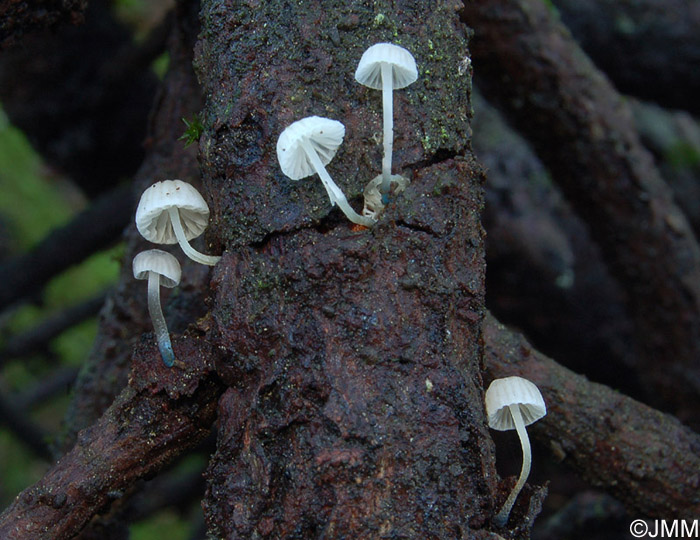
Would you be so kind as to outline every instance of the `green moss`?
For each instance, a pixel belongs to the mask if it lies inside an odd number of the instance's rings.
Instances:
[[[668,147],[665,153],[665,160],[674,168],[679,169],[697,167],[700,163],[700,149],[686,141],[678,141]]]
[[[198,142],[204,130],[204,127],[199,116],[195,115],[190,121],[185,118],[181,118],[186,127],[186,131],[177,139],[185,141],[185,147],[186,147],[196,142]]]
[[[155,538],[168,538],[168,540],[185,540],[189,538],[191,533],[188,521],[187,521],[173,511],[163,511],[150,518],[148,521],[135,524],[130,527],[130,531],[132,540],[151,540]]]

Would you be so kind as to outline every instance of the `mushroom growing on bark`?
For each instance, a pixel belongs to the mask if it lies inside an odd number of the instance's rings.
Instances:
[[[161,307],[160,296],[160,285],[171,288],[179,284],[181,276],[181,268],[179,263],[173,255],[158,249],[153,249],[141,252],[134,257],[132,265],[134,278],[141,280],[148,280],[148,308],[153,325],[157,343],[164,363],[169,367],[173,366],[175,358],[166,323]]]
[[[202,234],[208,225],[209,211],[207,203],[198,191],[190,184],[180,180],[166,180],[157,182],[144,191],[138,205],[135,218],[137,229],[146,240],[160,244],[172,244],[179,243],[182,249],[189,258],[199,263],[212,266],[218,263],[221,257],[203,254],[196,250],[189,244],[189,240],[197,237]]]
[[[398,184],[398,189],[403,189],[408,181],[399,175],[391,175],[393,146],[393,90],[404,88],[417,80],[418,74],[415,60],[409,51],[399,46],[388,43],[379,43],[370,47],[363,53],[355,73],[355,78],[359,83],[374,89],[382,89],[383,115],[383,141],[384,151],[381,180],[375,178],[371,183],[380,184],[379,189],[382,193],[388,193],[392,182]]]
[[[506,524],[513,505],[529,474],[531,465],[531,448],[525,426],[529,425],[546,415],[546,406],[540,392],[535,384],[528,380],[517,376],[493,380],[485,394],[485,404],[489,427],[499,431],[516,430],[520,440],[523,456],[522,468],[518,480],[501,509],[493,520],[497,525],[502,526]]]
[[[333,159],[343,139],[346,130],[341,122],[316,116],[311,116],[294,122],[284,129],[278,138],[277,147],[277,157],[283,173],[292,180],[298,180],[314,174],[318,174],[328,194],[332,205],[337,204],[350,221],[368,227],[374,224],[375,220],[358,214],[350,205],[341,189],[337,186],[324,167]]]

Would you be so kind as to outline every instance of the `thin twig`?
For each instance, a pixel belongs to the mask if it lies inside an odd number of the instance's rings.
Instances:
[[[109,291],[105,291],[85,301],[67,308],[61,312],[50,316],[34,327],[9,339],[5,345],[0,351],[0,366],[11,359],[29,355],[45,349],[51,340],[73,326],[97,314],[104,303]]]
[[[116,241],[128,223],[134,208],[134,196],[130,187],[123,184],[97,200],[65,226],[55,230],[30,252],[0,265],[0,309],[6,308],[13,303],[41,289],[48,280]]]

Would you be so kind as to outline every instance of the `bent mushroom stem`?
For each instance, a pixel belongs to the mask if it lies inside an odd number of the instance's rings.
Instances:
[[[382,83],[383,121],[383,139],[384,153],[382,163],[382,183],[380,189],[381,193],[388,193],[390,188],[392,162],[393,142],[393,93],[392,70],[391,65],[385,63],[381,65]]]
[[[528,435],[523,421],[520,409],[518,405],[509,405],[509,409],[512,416],[514,424],[520,440],[523,456],[523,461],[519,479],[505,502],[503,506],[494,519],[494,522],[499,526],[504,526],[508,520],[510,512],[518,495],[525,483],[530,471],[531,463],[531,448]]]
[[[217,264],[221,258],[220,256],[212,256],[201,253],[192,247],[186,237],[177,208],[171,207],[168,211],[176,237],[181,248],[188,257],[198,263],[213,266]]]
[[[331,178],[313,146],[307,139],[302,139],[301,144],[308,156],[314,169],[320,178],[327,192],[332,204],[337,204],[350,221],[363,226],[370,227],[375,223],[375,219],[359,215],[349,204],[344,194]]]
[[[162,311],[160,299],[160,274],[150,271],[148,279],[148,307],[150,316],[152,321],[157,342],[163,361],[167,367],[173,367],[175,358],[166,323]]]

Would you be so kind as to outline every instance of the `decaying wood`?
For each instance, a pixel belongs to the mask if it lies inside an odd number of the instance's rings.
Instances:
[[[627,104],[579,48],[567,30],[540,0],[480,0],[465,2],[464,20],[476,31],[471,48],[479,83],[488,99],[497,102],[531,142],[574,208],[586,221],[607,262],[626,293],[629,310],[634,319],[639,350],[639,374],[657,403],[672,409],[681,419],[698,424],[696,404],[700,398],[700,255],[700,250],[686,218],[673,201],[672,193],[655,168],[651,156],[641,145]]]
[[[491,378],[518,375],[533,381],[541,391],[548,408],[547,416],[528,428],[541,443],[550,448],[556,457],[574,468],[592,485],[602,487],[625,504],[633,516],[663,519],[682,518],[695,520],[700,512],[700,436],[682,424],[673,416],[662,413],[602,385],[594,383],[561,366],[532,348],[522,336],[505,328],[488,314],[483,325],[486,371]]]
[[[212,314],[224,352],[218,371],[229,387],[221,403],[218,446],[207,472],[206,518],[212,534],[223,537],[373,538],[378,536],[444,539],[489,537],[490,517],[501,495],[493,467],[492,444],[484,424],[479,365],[479,323],[483,308],[483,239],[478,217],[482,201],[480,168],[464,157],[469,127],[469,69],[466,39],[453,2],[402,2],[400,9],[389,3],[335,2],[316,12],[277,0],[258,5],[254,13],[245,2],[203,1],[202,31],[196,64],[207,102],[204,111],[205,132],[200,143],[205,188],[212,201],[212,227],[226,249],[214,273]],[[371,229],[356,230],[331,207],[317,177],[294,182],[283,176],[276,161],[275,146],[279,133],[293,121],[314,114],[340,120],[346,127],[345,142],[328,169],[354,204],[364,185],[380,171],[381,94],[359,85],[352,75],[365,48],[379,41],[396,41],[413,53],[420,68],[418,82],[395,93],[395,170],[411,178],[410,187],[390,204],[381,220]],[[532,507],[514,517],[513,528],[526,530],[539,505],[535,496]]]
[[[187,338],[175,343],[176,354],[187,367],[165,368],[156,347],[150,342],[135,353],[129,385],[95,424],[81,433],[74,448],[57,462],[38,483],[21,493],[0,517],[0,537],[9,540],[60,540],[74,538],[95,514],[108,508],[110,503],[128,493],[136,480],[153,475],[181,453],[207,436],[215,419],[217,399],[223,388],[213,373],[214,360],[207,337],[191,333]]]

